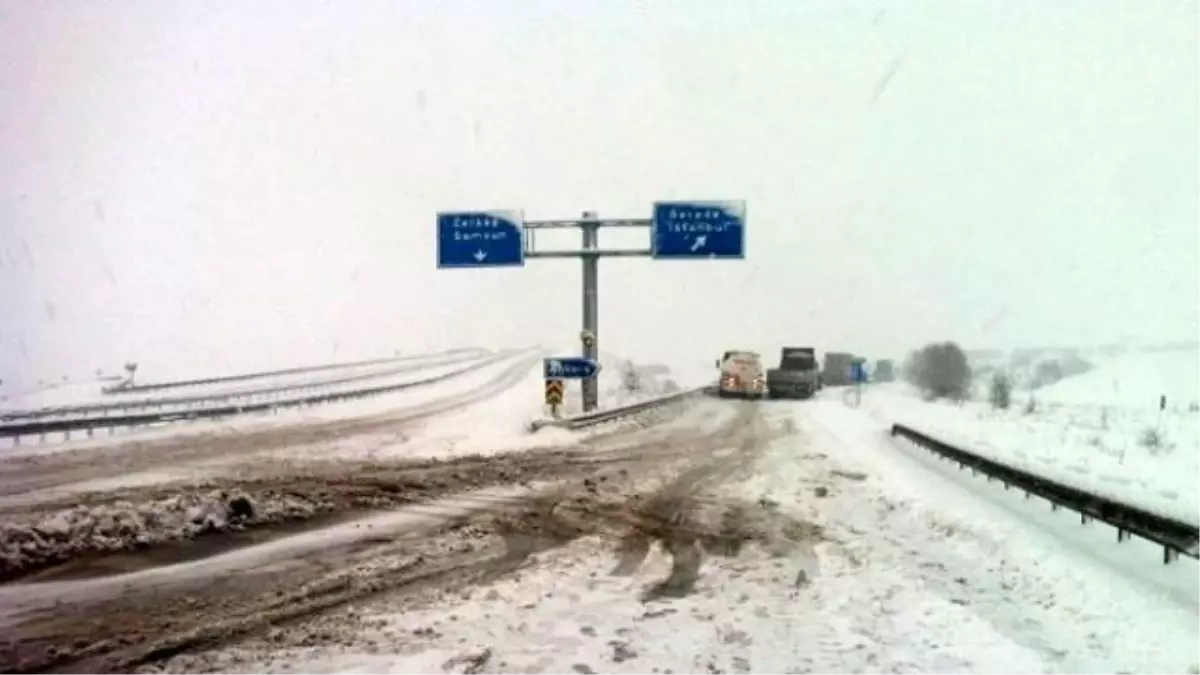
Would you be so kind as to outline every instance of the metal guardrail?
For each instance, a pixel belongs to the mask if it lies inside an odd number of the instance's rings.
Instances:
[[[617,407],[604,409],[557,419],[541,419],[533,421],[530,425],[531,431],[537,431],[543,428],[552,427],[574,430],[614,420],[678,401],[701,394],[710,393],[716,389],[710,385],[684,390],[671,394]]]
[[[435,354],[428,354],[381,358],[332,364],[291,368],[272,371],[263,371],[233,375],[135,385],[124,387],[117,386],[102,388],[103,394],[118,395],[167,389],[230,383],[260,378],[310,373],[338,369],[361,367],[413,360],[474,350],[457,349]]]
[[[256,403],[255,398],[292,393],[371,380],[429,368],[452,365],[465,361],[485,358],[487,353],[458,354],[446,353],[412,357],[406,360],[415,360],[419,358],[429,362],[409,364],[386,370],[347,376],[328,380],[262,387],[234,392],[169,397],[112,403],[90,404],[0,412],[0,422],[29,421],[55,417],[121,414],[135,414],[149,412],[169,406],[187,406],[223,402],[233,405],[238,399],[248,399],[250,403]],[[164,414],[168,411],[156,410]],[[187,410],[175,410],[181,413]]]
[[[990,479],[1000,480],[1006,488],[1015,487],[1024,491],[1027,498],[1036,495],[1051,502],[1052,509],[1063,507],[1079,513],[1082,525],[1093,519],[1107,523],[1117,529],[1117,541],[1121,542],[1134,535],[1163,546],[1164,551],[1163,562],[1167,565],[1181,554],[1198,559],[1197,545],[1200,541],[1200,529],[1196,525],[1185,523],[1039,476],[974,454],[901,424],[893,424],[890,435],[900,436],[941,456],[959,464],[960,468],[970,468],[976,473],[983,473]]]
[[[459,369],[419,380],[337,392],[328,392],[289,399],[266,402],[228,405],[183,411],[140,413],[102,417],[71,418],[25,422],[10,424],[0,424],[0,438],[12,438],[18,445],[22,437],[60,432],[69,435],[73,431],[86,431],[90,438],[96,429],[105,428],[112,430],[119,427],[130,427],[171,422],[221,418],[245,414],[365,398],[444,381],[469,372],[528,352],[528,349],[503,352]]]

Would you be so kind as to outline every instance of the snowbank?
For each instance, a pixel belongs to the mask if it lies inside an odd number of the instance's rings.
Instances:
[[[138,504],[125,501],[96,505],[81,505],[37,517],[31,522],[20,523],[14,516],[0,526],[0,580],[9,579],[24,573],[85,555],[137,549],[166,542],[190,539],[206,533],[242,529],[247,526],[292,519],[304,519],[333,508],[333,504],[289,494],[275,494],[253,501],[243,495],[231,495],[221,491],[188,489],[179,494]]]

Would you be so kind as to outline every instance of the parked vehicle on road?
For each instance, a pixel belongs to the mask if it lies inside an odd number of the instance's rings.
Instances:
[[[726,352],[716,364],[720,371],[718,385],[718,395],[723,398],[734,397],[756,399],[762,399],[766,394],[766,379],[760,356],[757,352],[746,350],[731,350]]]
[[[828,352],[824,356],[824,366],[821,375],[823,384],[827,386],[843,386],[851,384],[851,368],[854,362],[855,357],[852,353]]]
[[[805,347],[785,347],[781,349],[780,363],[778,367],[767,371],[767,388],[769,398],[811,398],[820,387],[820,373],[814,347]]]
[[[882,359],[875,362],[873,370],[873,381],[882,383],[895,381],[895,377],[893,361],[889,359]]]

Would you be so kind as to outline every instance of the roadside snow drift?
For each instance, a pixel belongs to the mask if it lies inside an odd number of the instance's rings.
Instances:
[[[993,460],[1190,523],[1200,524],[1200,413],[1193,408],[1200,365],[1199,353],[1128,355],[1087,373],[1030,393],[1016,392],[1008,410],[998,410],[984,402],[924,402],[906,385],[869,386],[861,405],[880,421],[902,423]],[[1168,408],[1159,411],[1159,395],[1167,394]]]

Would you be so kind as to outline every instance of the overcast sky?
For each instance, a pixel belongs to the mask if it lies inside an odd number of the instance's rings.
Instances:
[[[528,219],[573,217],[592,209],[604,216],[648,217],[655,199],[745,199],[749,207],[746,261],[603,260],[600,272],[602,350],[644,360],[708,363],[727,347],[807,344],[896,357],[926,340],[953,339],[973,348],[1193,339],[1200,330],[1200,161],[1197,2],[1126,0],[652,2],[637,4],[607,0],[345,1],[9,0],[0,5],[0,378],[23,381],[86,373],[134,359],[152,377],[347,359],[450,345],[574,345],[580,325],[579,262],[538,260],[514,270],[436,270],[434,215],[438,210],[520,208]],[[646,245],[645,233],[601,233],[604,245]],[[573,234],[537,242],[562,248],[578,242]]]

